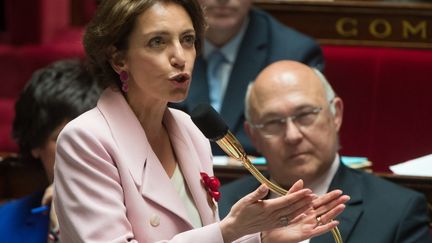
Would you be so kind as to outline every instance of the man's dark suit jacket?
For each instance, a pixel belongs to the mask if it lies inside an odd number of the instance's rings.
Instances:
[[[243,128],[244,116],[244,98],[249,82],[255,79],[258,73],[264,68],[275,61],[287,59],[301,62],[317,68],[321,70],[324,65],[322,53],[318,44],[312,39],[282,24],[266,13],[256,9],[252,9],[249,15],[250,21],[242,41],[235,61],[221,108],[221,114],[232,132],[239,140],[248,154],[253,155],[257,154]],[[192,78],[192,82],[188,97],[184,102],[177,104],[170,104],[170,106],[183,110],[188,113],[200,103],[210,103],[209,96],[209,88],[206,73],[206,62],[201,55],[196,60]],[[225,155],[225,153],[212,143],[213,153],[217,155]]]
[[[41,206],[42,197],[44,192],[41,191],[19,199],[8,202],[0,206],[0,242],[3,243],[10,242],[41,243],[46,243],[48,238],[48,232],[50,220],[49,219],[49,213],[43,213],[31,214],[31,209]]]
[[[341,233],[344,242],[349,243],[428,243],[432,242],[428,225],[427,201],[423,195],[409,189],[404,188],[368,173],[346,167],[345,165],[341,164],[330,185],[330,190],[337,189],[341,189],[343,193],[351,197],[350,201],[345,205],[347,206],[343,213],[336,218],[341,222],[338,227]],[[225,217],[234,203],[247,194],[258,188],[259,182],[251,176],[248,176],[223,186],[221,189],[221,198],[219,202],[219,209],[221,218]],[[334,242],[331,233],[327,233],[311,239],[311,243],[329,243]]]

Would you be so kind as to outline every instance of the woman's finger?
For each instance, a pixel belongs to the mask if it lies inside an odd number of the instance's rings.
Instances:
[[[303,215],[306,215],[308,211],[312,209],[311,204],[312,203],[308,203],[299,208],[294,211],[293,211],[289,214],[289,218],[291,219],[289,223],[293,223],[297,222],[299,216],[300,218],[302,214]]]
[[[322,205],[317,208],[316,209],[314,205],[314,207],[316,211],[318,214],[319,215],[323,214],[337,206],[346,203],[350,198],[350,197],[346,195],[343,195],[331,201],[327,202],[327,204]]]
[[[261,185],[261,186],[256,189],[256,190],[239,200],[239,202],[242,201],[247,204],[251,204],[256,202],[257,201],[262,199],[267,195],[269,190],[267,186],[264,184]]]
[[[346,206],[343,204],[342,204],[335,207],[327,212],[321,215],[319,214],[318,213],[320,221],[319,219],[319,221],[323,224],[325,224],[331,221],[335,218],[341,213],[343,212]]]
[[[333,220],[325,224],[317,225],[312,231],[311,238],[322,234],[329,231],[334,228],[339,224],[339,221],[335,220]]]
[[[43,205],[49,205],[51,203],[53,195],[53,192],[54,188],[52,183],[49,187],[47,187],[44,193],[41,203]]]
[[[288,207],[284,208],[281,210],[279,211],[283,214],[292,214],[297,216],[298,214],[306,211],[310,209],[312,209],[312,201],[314,197],[314,195],[312,194],[307,194],[302,198],[289,205]]]
[[[301,189],[301,190],[291,193],[289,193],[283,196],[276,198],[268,200],[266,200],[266,201],[270,207],[271,206],[274,210],[278,210],[283,209],[283,210],[292,208],[291,207],[291,206],[298,202],[302,203],[301,201],[305,200],[309,201],[314,198],[313,197],[312,192],[310,189]]]
[[[319,197],[315,200],[314,199],[313,205],[314,203],[314,208],[317,208],[328,203],[333,200],[338,198],[342,195],[342,191],[340,190],[334,190],[332,191],[327,193]]]
[[[295,183],[293,185],[289,190],[288,193],[292,193],[297,191],[303,189],[304,185],[303,179],[302,181],[301,179],[299,180]]]

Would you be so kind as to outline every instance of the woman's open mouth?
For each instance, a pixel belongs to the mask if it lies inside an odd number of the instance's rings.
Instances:
[[[178,74],[170,78],[171,81],[174,81],[178,83],[183,83],[190,79],[190,75],[186,73],[180,73],[182,74]]]

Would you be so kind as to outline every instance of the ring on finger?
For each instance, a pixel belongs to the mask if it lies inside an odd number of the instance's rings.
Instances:
[[[321,220],[321,217],[319,216],[317,217],[316,218],[316,222],[317,220],[316,225],[317,226],[319,226],[323,224]]]

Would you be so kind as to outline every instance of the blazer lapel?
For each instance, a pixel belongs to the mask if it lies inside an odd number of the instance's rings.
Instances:
[[[171,181],[165,171],[156,155],[152,151],[149,155],[144,172],[143,180],[141,190],[141,194],[146,198],[151,200],[155,203],[163,207],[168,211],[170,211],[175,215],[176,215],[192,227],[187,214],[186,209]]]
[[[244,98],[247,87],[250,81],[254,80],[259,72],[265,65],[268,52],[267,44],[268,32],[266,24],[262,22],[252,14],[249,21],[250,21],[243,39],[235,62],[232,71],[221,108],[221,112],[222,116],[231,129],[235,129],[244,112]],[[260,34],[256,33],[256,29],[260,29]]]
[[[142,181],[141,180],[145,163],[149,155],[149,151],[150,147],[145,134],[138,120],[123,96],[119,91],[115,91],[108,87],[103,93],[98,102],[97,106],[106,120],[118,149],[118,153],[113,154],[115,160],[119,163],[125,164],[129,169],[131,175],[137,185],[141,185]]]
[[[181,218],[186,222],[189,223],[186,211],[175,189],[157,157],[152,150],[145,133],[133,112],[120,92],[114,91],[108,88],[104,92],[98,103],[98,107],[101,111],[107,122],[119,152],[113,154],[114,160],[119,164],[125,164],[129,171],[138,189],[144,197],[151,200]]]
[[[362,186],[362,179],[360,175],[351,172],[346,166],[341,163],[337,172],[330,186],[329,191],[336,189],[340,189],[347,195],[351,197],[350,201],[347,202],[346,207],[343,213],[336,218],[341,222],[338,226],[343,240],[343,242],[348,242],[351,233],[357,223],[363,212],[363,207],[362,190],[364,189]],[[330,232],[311,239],[311,243],[317,243],[332,242],[333,238]]]
[[[200,174],[203,170],[201,166],[202,161],[199,161],[200,157],[194,149],[194,146],[189,135],[187,135],[182,124],[179,124],[177,120],[173,118],[174,114],[171,112],[166,112],[165,124],[170,132],[170,138],[174,148],[184,178],[200,215],[203,225],[214,223],[216,215],[216,211],[211,208],[207,200],[207,193],[202,184],[201,185]]]

